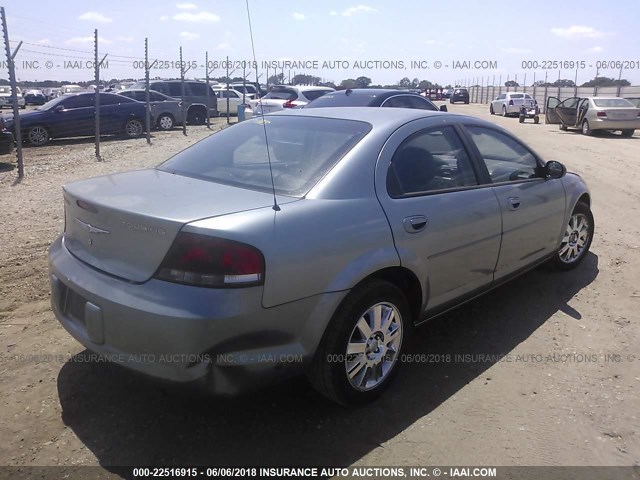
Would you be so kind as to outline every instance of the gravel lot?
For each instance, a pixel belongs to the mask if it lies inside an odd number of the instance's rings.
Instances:
[[[640,362],[638,312],[640,305],[639,135],[626,140],[615,135],[584,136],[549,125],[519,124],[515,118],[490,117],[487,105],[453,105],[448,110],[488,118],[516,133],[546,158],[559,160],[586,179],[592,191],[596,230],[591,253],[576,271],[560,274],[540,268],[418,330],[413,355],[436,354],[425,362],[405,365],[392,390],[379,401],[360,410],[347,410],[325,402],[302,379],[247,397],[232,399],[214,398],[135,375],[111,364],[87,362],[86,351],[59,326],[50,310],[45,250],[63,228],[61,185],[78,178],[154,165],[210,133],[205,127],[191,127],[187,138],[179,131],[156,133],[151,147],[143,140],[106,140],[102,146],[103,162],[95,162],[92,141],[60,141],[46,147],[25,149],[26,179],[16,183],[16,170],[0,172],[0,203],[2,207],[0,265],[0,465],[146,465],[161,464],[306,465],[640,465]],[[34,362],[20,355],[51,355],[53,359]]]

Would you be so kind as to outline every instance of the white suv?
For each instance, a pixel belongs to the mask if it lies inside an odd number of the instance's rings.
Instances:
[[[524,102],[526,107],[530,108],[534,108],[537,103],[529,94],[525,94],[521,92],[507,92],[499,95],[490,103],[490,114],[501,114],[502,116],[515,115],[519,115],[520,109]]]
[[[335,89],[329,87],[311,86],[294,86],[278,85],[272,87],[266,95],[258,100],[253,100],[249,102],[253,115],[265,114],[287,108],[299,108],[329,92],[335,91]]]

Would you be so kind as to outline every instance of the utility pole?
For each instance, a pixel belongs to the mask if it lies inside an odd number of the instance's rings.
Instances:
[[[145,37],[145,92],[146,114],[146,140],[148,145],[152,144],[151,143],[150,126],[150,98],[149,89],[150,85],[149,78],[149,72],[148,47],[148,38]]]
[[[185,93],[185,71],[183,62],[183,58],[182,47],[180,46],[179,52],[180,68],[181,90],[181,103],[183,135],[185,136],[187,135],[186,122],[186,116]]]
[[[9,78],[11,90],[11,98],[13,107],[14,121],[14,135],[17,147],[18,178],[22,179],[24,176],[24,169],[21,132],[17,94],[17,86],[15,74],[15,68],[14,59],[22,44],[22,40],[18,45],[12,54],[9,43],[9,38],[4,7],[0,7],[0,13],[2,25],[4,41],[9,73]]]
[[[94,29],[94,61],[95,69],[94,76],[95,86],[94,90],[95,94],[95,156],[98,161],[102,160],[100,153],[100,90],[99,85],[100,79],[99,70],[107,56],[106,53],[100,62],[98,59],[98,30]]]
[[[206,94],[206,124],[208,129],[210,129],[210,111],[209,107],[210,101],[210,92],[211,88],[209,82],[209,77],[210,69],[209,71],[208,51],[205,51],[205,72]],[[217,99],[215,104],[217,105]],[[216,108],[217,111],[217,106]]]

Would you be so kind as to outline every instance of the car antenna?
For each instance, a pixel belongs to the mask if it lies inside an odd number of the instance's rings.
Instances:
[[[270,174],[273,198],[273,205],[272,207],[274,211],[280,211],[281,209],[278,204],[276,194],[273,173],[271,160],[270,155],[268,138],[266,124],[267,123],[264,118],[264,112],[263,108],[260,108],[262,123],[263,128],[268,161]],[[256,69],[256,77],[257,75],[257,63],[251,22],[249,5],[249,1],[245,0],[246,4],[247,14],[250,33],[251,44],[254,64]]]

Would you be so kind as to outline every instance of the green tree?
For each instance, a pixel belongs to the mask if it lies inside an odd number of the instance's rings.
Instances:
[[[625,79],[615,80],[617,79],[606,77],[596,77],[589,81],[582,84],[581,87],[596,87],[619,86],[629,86],[631,85],[629,81]]]
[[[361,76],[354,80],[358,88],[365,88],[369,87],[372,82],[373,81],[369,78],[365,76]]]

